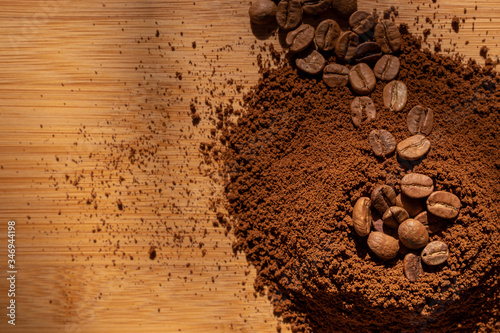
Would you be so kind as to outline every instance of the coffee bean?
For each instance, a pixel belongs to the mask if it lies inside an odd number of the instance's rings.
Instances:
[[[413,107],[408,114],[407,118],[408,128],[412,135],[419,134],[429,135],[432,130],[434,119],[433,111],[429,108],[425,108],[419,105]]]
[[[277,4],[276,20],[280,28],[284,30],[290,30],[296,28],[300,23],[302,19],[302,8],[300,0],[282,0]]]
[[[376,23],[374,16],[370,13],[365,11],[356,11],[350,16],[349,20],[349,24],[351,28],[356,34],[360,35],[364,34],[374,27]]]
[[[375,26],[375,30],[374,34],[376,42],[380,45],[384,53],[390,53],[399,51],[401,46],[401,36],[398,28],[395,23],[389,20],[382,20]]]
[[[323,80],[326,85],[330,87],[339,87],[347,85],[348,81],[348,75],[349,71],[348,68],[342,65],[334,63],[331,63],[324,68],[323,73]]]
[[[387,185],[380,185],[375,187],[371,194],[371,201],[374,208],[383,214],[390,206],[395,206],[396,202],[396,194],[393,188]]]
[[[400,66],[400,61],[398,57],[386,54],[379,59],[375,65],[374,69],[374,73],[376,77],[380,80],[385,81],[390,81],[396,78],[399,72]]]
[[[301,2],[302,8],[304,13],[310,15],[318,15],[323,13],[328,10],[331,4],[331,0],[301,0]]]
[[[338,39],[341,33],[340,27],[337,22],[331,19],[328,19],[323,21],[317,26],[315,34],[315,39],[317,47],[321,50],[330,51],[334,49],[336,45]]]
[[[423,274],[424,273],[423,268],[421,262],[422,261],[421,257],[414,253],[409,253],[405,255],[403,263],[404,274],[409,281],[414,282],[418,280],[419,276]]]
[[[396,206],[392,206],[387,209],[383,215],[383,223],[390,227],[397,229],[401,223],[408,219],[409,218],[409,214],[408,213],[404,208]]]
[[[316,74],[320,73],[323,69],[326,63],[325,59],[320,53],[315,50],[310,50],[305,53],[299,56],[295,61],[298,68],[306,73],[311,74]]]
[[[398,232],[399,238],[403,244],[407,247],[411,249],[418,249],[423,247],[428,244],[429,239],[429,235],[426,228],[420,221],[413,219],[407,219],[399,225]]]
[[[332,3],[332,7],[334,11],[335,12],[341,17],[346,20],[356,11],[357,11],[357,0],[333,0]]]
[[[365,63],[371,66],[379,60],[382,55],[381,48],[377,43],[373,42],[365,42],[357,46],[354,57],[356,63]]]
[[[384,87],[383,91],[383,95],[384,105],[391,110],[398,112],[402,110],[406,106],[407,100],[407,87],[403,82],[396,80],[390,82]]]
[[[426,209],[426,204],[425,200],[419,199],[414,199],[410,198],[403,194],[398,194],[396,198],[396,205],[405,209],[408,213],[410,217],[413,217],[417,215]]]
[[[370,198],[366,197],[360,197],[356,202],[354,206],[353,211],[352,219],[355,232],[360,236],[363,237],[367,236],[370,232],[371,227],[372,223],[371,209],[371,202]]]
[[[379,258],[383,260],[389,260],[395,258],[398,252],[399,248],[399,244],[398,240],[384,233],[375,231],[369,234],[367,241],[368,246],[375,254]]]
[[[422,260],[425,264],[433,266],[442,264],[448,259],[449,255],[449,250],[447,244],[441,241],[433,241],[428,244],[423,250],[421,256],[422,254]]]
[[[400,157],[405,160],[410,161],[418,160],[424,156],[429,150],[431,145],[430,141],[423,135],[417,134],[406,139],[397,144],[397,152]]]
[[[270,0],[256,0],[252,2],[252,3],[249,9],[249,14],[251,22],[258,25],[262,25],[269,24],[275,21],[277,8],[276,4]]]
[[[371,145],[373,151],[376,156],[381,157],[385,157],[393,153],[395,149],[396,145],[395,139],[391,133],[385,130],[372,130],[369,135],[369,141]]]
[[[429,196],[427,200],[427,207],[429,212],[439,217],[446,219],[453,219],[458,215],[461,205],[460,199],[455,195],[451,193],[443,191],[436,191]]]
[[[364,95],[371,93],[375,89],[376,83],[376,79],[371,69],[368,65],[364,63],[360,63],[351,68],[348,75],[350,84],[352,88],[355,92],[359,94]]]
[[[306,49],[310,45],[314,38],[314,33],[315,31],[313,27],[307,24],[303,24],[294,30],[289,32],[286,37],[286,44],[288,45],[291,52],[299,52]]]
[[[356,49],[359,43],[359,39],[357,34],[351,31],[348,31],[341,33],[337,41],[335,48],[335,53],[338,61],[342,61],[349,62],[353,59],[354,55],[355,55]]]
[[[429,196],[434,190],[433,181],[431,178],[425,175],[416,173],[409,173],[402,178],[401,183],[401,189],[404,194],[411,198],[424,198]]]
[[[426,228],[429,233],[429,234],[434,233],[440,231],[444,223],[442,219],[426,211],[423,211],[414,217],[415,219],[420,221]]]
[[[355,97],[350,106],[351,112],[352,120],[355,126],[359,127],[360,126],[368,123],[376,119],[376,108],[373,101],[370,97],[365,96]]]

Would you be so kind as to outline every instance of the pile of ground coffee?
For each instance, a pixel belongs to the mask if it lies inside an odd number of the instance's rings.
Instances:
[[[377,120],[355,128],[351,118],[350,103],[356,95],[347,87],[328,88],[318,76],[305,76],[290,64],[283,64],[277,69],[264,69],[259,83],[245,98],[245,111],[235,123],[231,123],[228,108],[219,112],[221,140],[225,147],[222,157],[227,178],[226,190],[228,211],[237,239],[235,251],[245,251],[248,261],[257,268],[256,290],[263,292],[267,288],[276,313],[292,324],[294,331],[335,332],[401,332],[500,331],[500,242],[500,92],[498,88],[500,80],[489,62],[483,68],[470,61],[466,67],[457,59],[433,54],[421,48],[420,41],[401,27],[402,39],[399,80],[408,87],[408,101],[404,110],[398,112],[385,109],[383,102],[383,82],[378,82],[371,96],[377,109]],[[383,262],[369,250],[365,239],[353,232],[351,215],[357,198],[369,195],[376,185],[388,184],[400,192],[400,180],[409,172],[421,173],[435,179],[436,191],[448,191],[457,195],[463,204],[458,218],[430,236],[430,241],[441,240],[449,246],[448,264],[434,270],[430,268],[414,283],[403,276],[403,259]],[[373,129],[389,130],[398,142],[409,136],[406,120],[408,111],[417,105],[424,105],[434,110],[435,124],[429,138],[433,145],[425,160],[418,162],[405,162],[394,156],[380,160],[372,152],[368,136]]]

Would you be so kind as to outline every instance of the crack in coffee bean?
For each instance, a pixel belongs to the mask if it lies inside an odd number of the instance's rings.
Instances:
[[[403,193],[409,197],[414,198],[424,198],[428,196],[432,193],[434,188],[433,181],[431,178],[425,175],[416,173],[410,173],[405,175],[401,181],[401,188]]]
[[[406,139],[401,142],[397,146],[397,150],[398,154],[402,159],[410,161],[417,160],[421,159],[429,150],[431,145],[429,140],[423,135],[417,134]]]
[[[323,74],[323,80],[326,85],[330,87],[339,87],[347,85],[348,81],[348,77],[349,69],[341,64],[332,63],[324,67]]]
[[[447,244],[441,241],[433,241],[428,244],[422,251],[422,260],[426,265],[434,266],[439,265],[443,263],[448,260],[449,254],[449,250]]]
[[[368,12],[364,11],[356,11],[350,16],[349,20],[349,24],[351,28],[356,34],[361,35],[366,33],[376,25],[376,21],[372,14]]]
[[[376,77],[380,80],[385,81],[390,81],[396,78],[399,72],[400,66],[400,61],[398,57],[391,55],[386,54],[379,59],[375,65],[374,69],[374,73]]]
[[[314,38],[314,32],[315,32],[313,27],[307,24],[303,24],[294,30],[289,32],[286,37],[286,42],[290,47],[290,52],[299,52],[305,50],[312,42]]]
[[[337,22],[331,19],[328,19],[323,21],[317,26],[315,34],[315,39],[317,47],[321,50],[330,51],[334,49],[336,45],[338,39],[341,33],[340,27]]]
[[[325,59],[320,53],[315,50],[310,50],[304,54],[300,55],[295,61],[298,68],[306,73],[314,75],[320,73],[323,69],[326,63]]]
[[[348,75],[350,84],[352,89],[357,93],[363,95],[369,94],[375,89],[376,83],[376,79],[371,69],[368,65],[364,63],[360,63],[351,68]]]
[[[395,80],[388,83],[384,88],[383,93],[384,105],[391,110],[398,112],[404,109],[406,105],[407,101],[407,89],[406,85],[402,82],[397,80]]]
[[[375,27],[375,38],[376,42],[380,45],[384,53],[391,53],[399,51],[401,46],[401,36],[399,30],[395,24],[395,23],[389,20],[381,20]]]
[[[281,0],[278,4],[277,8],[276,17],[277,22],[280,28],[284,30],[289,30],[293,29],[299,25],[302,19],[302,8],[300,0]]]
[[[396,147],[396,143],[395,139],[391,133],[385,130],[372,130],[369,135],[369,141],[372,147],[373,152],[376,156],[384,158],[389,155],[393,153]]]
[[[423,107],[419,105],[417,105],[410,110],[407,117],[408,129],[412,135],[418,134],[422,134],[429,135],[432,130],[434,119],[434,115],[432,109]]]

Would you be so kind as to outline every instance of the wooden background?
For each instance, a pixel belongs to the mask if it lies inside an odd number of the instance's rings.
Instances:
[[[0,221],[0,283],[0,332],[228,332],[275,332],[279,323],[267,298],[255,294],[252,285],[255,273],[242,254],[234,255],[231,248],[232,238],[223,227],[217,226],[212,202],[220,197],[220,188],[205,173],[212,171],[202,164],[198,149],[200,143],[208,140],[211,127],[210,113],[218,103],[241,99],[242,94],[258,80],[256,56],[260,47],[269,42],[280,48],[275,36],[262,41],[253,35],[247,16],[248,1],[215,0],[127,1],[32,1],[2,1],[0,19]],[[424,29],[431,28],[430,47],[440,38],[443,49],[451,48],[481,62],[478,49],[485,44],[494,60],[499,53],[500,1],[359,1],[359,9],[382,11],[396,5],[400,22],[407,22],[413,32],[421,35]],[[7,223],[10,219],[16,221],[16,327],[7,324]],[[453,15],[465,19],[458,34],[450,30]],[[193,127],[190,112],[191,103],[201,117],[201,124]],[[152,261],[149,252],[155,246],[156,256]]]

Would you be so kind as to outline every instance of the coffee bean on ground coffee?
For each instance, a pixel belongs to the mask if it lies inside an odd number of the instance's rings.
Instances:
[[[305,77],[286,63],[276,70],[263,69],[261,81],[245,98],[244,112],[235,124],[231,122],[231,106],[219,108],[216,115],[220,130],[218,136],[226,143],[223,152],[212,153],[213,158],[222,162],[227,180],[225,189],[236,238],[235,251],[243,251],[257,272],[255,287],[260,292],[267,290],[275,311],[297,331],[332,332],[358,331],[363,332],[473,332],[477,330],[493,332],[500,315],[500,293],[498,279],[500,272],[500,206],[500,95],[497,88],[500,82],[490,63],[484,69],[472,63],[465,67],[453,59],[421,51],[419,40],[409,35],[403,27],[400,59],[401,67],[398,79],[408,86],[408,110],[419,104],[434,110],[434,127],[429,135],[433,148],[419,164],[402,163],[394,156],[382,161],[372,154],[367,137],[373,128],[387,129],[400,142],[409,136],[406,124],[407,112],[379,112],[372,126],[355,127],[351,121],[350,104],[354,96],[348,87],[329,88],[319,79]],[[370,193],[379,184],[396,185],[411,166],[413,172],[429,175],[435,182],[436,190],[455,194],[462,203],[458,217],[444,224],[442,230],[430,239],[446,242],[450,255],[444,266],[411,282],[403,274],[403,260],[389,261],[382,265],[374,259],[365,239],[355,235],[352,228],[352,210],[357,199]],[[383,110],[382,83],[370,95],[378,110]]]

